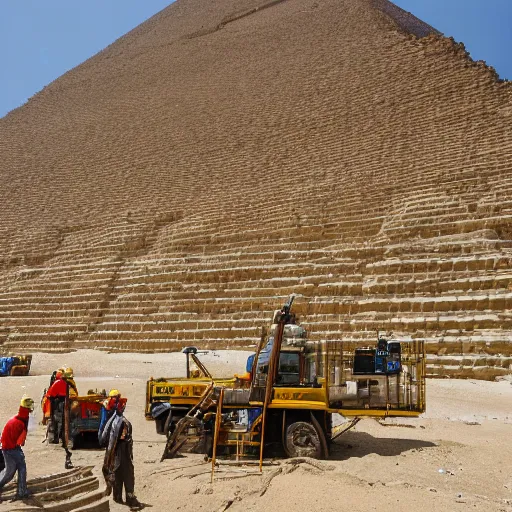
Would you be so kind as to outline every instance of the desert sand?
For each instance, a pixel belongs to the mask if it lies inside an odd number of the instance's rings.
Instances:
[[[221,466],[210,485],[210,464],[205,464],[202,455],[188,454],[176,459],[159,462],[165,439],[156,434],[154,423],[144,419],[145,382],[149,376],[184,376],[185,363],[183,354],[110,354],[93,351],[79,351],[67,354],[35,354],[31,375],[27,377],[8,377],[0,379],[0,424],[17,412],[20,395],[29,392],[38,402],[53,369],[63,364],[73,366],[80,395],[89,389],[118,388],[128,399],[126,415],[133,424],[136,479],[136,493],[140,500],[155,510],[204,511],[232,510],[237,511],[267,510],[322,511],[349,510],[411,511],[512,511],[512,410],[512,381],[489,382],[472,380],[429,380],[427,384],[427,411],[420,419],[387,420],[382,424],[367,418],[336,441],[329,460],[321,461],[318,468],[305,464],[291,466],[284,460],[276,461],[260,475],[251,467],[229,469]],[[40,423],[42,410],[36,406],[25,448],[29,478],[63,471],[64,456],[61,447],[48,446],[43,442],[45,429]],[[201,358],[215,375],[228,375],[243,369],[248,352],[236,351],[218,351],[204,354]],[[98,475],[104,452],[96,449],[78,449],[73,454],[74,465],[95,465]],[[111,502],[111,511],[127,511],[127,507]],[[10,510],[13,505],[5,501],[0,506],[2,512]],[[284,470],[267,485],[269,478],[279,468]]]

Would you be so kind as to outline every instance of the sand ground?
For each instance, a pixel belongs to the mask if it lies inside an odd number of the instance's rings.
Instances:
[[[165,439],[156,434],[154,424],[144,419],[145,382],[149,376],[181,376],[185,372],[184,356],[180,354],[108,354],[92,351],[81,351],[69,354],[35,354],[30,377],[9,377],[0,379],[0,424],[17,412],[20,395],[30,393],[38,402],[53,369],[64,364],[74,368],[80,395],[89,389],[118,388],[128,397],[127,416],[133,423],[136,490],[139,499],[156,510],[205,511],[223,510],[230,501],[229,511],[277,510],[284,509],[298,511],[370,510],[391,511],[512,511],[512,386],[510,381],[490,382],[467,380],[431,380],[427,386],[428,412],[418,419],[386,421],[384,426],[371,419],[362,420],[353,430],[337,439],[329,461],[323,461],[319,468],[301,464],[290,473],[290,466],[273,479],[263,494],[269,476],[276,468],[267,466],[261,476],[251,468],[221,469],[216,475],[214,485],[210,484],[210,464],[205,464],[201,455],[189,455],[159,463]],[[36,408],[25,447],[29,477],[63,471],[64,457],[61,448],[45,445],[40,408]],[[247,352],[219,351],[206,354],[201,358],[215,375],[225,376],[244,369]],[[77,465],[94,464],[99,472],[103,454],[100,450],[82,449],[74,451],[73,462]],[[111,503],[112,512],[129,510],[124,506]],[[0,512],[9,511],[9,503],[0,504]]]

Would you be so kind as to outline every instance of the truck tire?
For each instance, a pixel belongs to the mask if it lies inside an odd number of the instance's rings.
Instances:
[[[317,459],[321,459],[323,455],[322,441],[321,437],[324,433],[319,433],[312,423],[304,421],[298,421],[287,424],[284,440],[284,448],[288,457],[308,457]]]
[[[181,411],[175,411],[175,414],[172,414],[172,410],[167,417],[164,424],[162,433],[168,438],[170,437],[176,428],[177,423],[186,415]]]
[[[171,408],[169,403],[164,403],[156,402],[151,404],[150,411],[150,415],[155,421],[156,434],[166,435],[165,428],[165,424],[167,419],[171,413]]]
[[[180,419],[178,418],[173,417],[172,412],[170,411],[165,421],[162,434],[163,433],[168,439],[170,435],[171,435],[175,428],[175,423]]]
[[[165,421],[164,419],[159,418],[155,420],[155,426],[157,435],[158,434],[163,434],[165,433],[164,429]]]

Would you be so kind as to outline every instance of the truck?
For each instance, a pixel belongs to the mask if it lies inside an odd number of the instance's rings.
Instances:
[[[32,355],[15,355],[11,356],[6,356],[0,357],[0,376],[25,376],[29,374],[32,360]]]
[[[66,444],[69,449],[77,449],[82,445],[85,438],[93,439],[93,446],[98,446],[98,432],[102,416],[105,415],[105,405],[109,401],[105,390],[100,391],[90,389],[86,395],[80,395],[73,393],[65,400],[65,422],[68,427],[66,439]],[[50,442],[56,442],[53,438],[53,430],[51,427],[51,399],[46,396],[46,388],[42,394],[41,407],[43,414],[42,424],[47,426],[47,440]],[[53,380],[50,378],[50,387]]]
[[[200,360],[197,355],[199,351],[196,347],[185,347],[181,352],[185,354],[186,376],[182,378],[163,377],[154,379],[152,376],[146,383],[146,391],[145,414],[146,420],[155,421],[156,433],[168,435],[174,430],[176,423],[188,413],[199,401],[201,397],[210,384],[213,378],[205,366]],[[220,379],[215,377],[215,382],[221,385],[234,386],[238,377]]]
[[[268,334],[263,335],[256,351],[247,361],[246,374],[228,379],[216,379],[202,372],[182,378],[149,379],[146,390],[146,418],[157,420],[157,431],[169,436],[163,458],[173,455],[191,443],[208,454],[238,458],[261,455],[272,446],[283,451],[286,456],[328,457],[331,442],[362,418],[417,417],[426,410],[425,383],[425,348],[422,340],[401,341],[380,336],[368,346],[342,340],[309,341],[307,333],[291,310],[295,296],[291,296],[281,309],[276,311]],[[333,414],[339,414],[349,420],[342,427],[333,428]]]

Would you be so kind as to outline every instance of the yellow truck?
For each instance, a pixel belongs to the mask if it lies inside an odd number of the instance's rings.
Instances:
[[[168,435],[172,432],[176,423],[189,412],[192,407],[198,403],[201,397],[213,379],[209,372],[197,356],[198,351],[197,347],[187,347],[182,350],[186,357],[186,377],[178,378],[165,377],[161,378],[150,378],[146,385],[146,398],[145,415],[147,420],[154,420],[157,433]],[[237,378],[231,379],[214,379],[219,385],[234,386]]]
[[[416,417],[425,411],[425,352],[423,342],[390,340],[380,337],[368,346],[342,341],[311,342],[291,311],[293,297],[276,313],[268,336],[263,337],[257,351],[247,362],[248,374],[225,380],[213,379],[204,367],[182,379],[150,379],[147,384],[146,417],[157,420],[157,430],[169,437],[164,457],[171,456],[185,446],[187,437],[194,439],[194,446],[201,445],[204,452],[238,458],[256,455],[271,447],[281,448],[287,456],[328,457],[330,442],[362,417]],[[335,412],[353,421],[339,428],[332,428],[332,416]],[[186,356],[197,358],[192,349]]]

